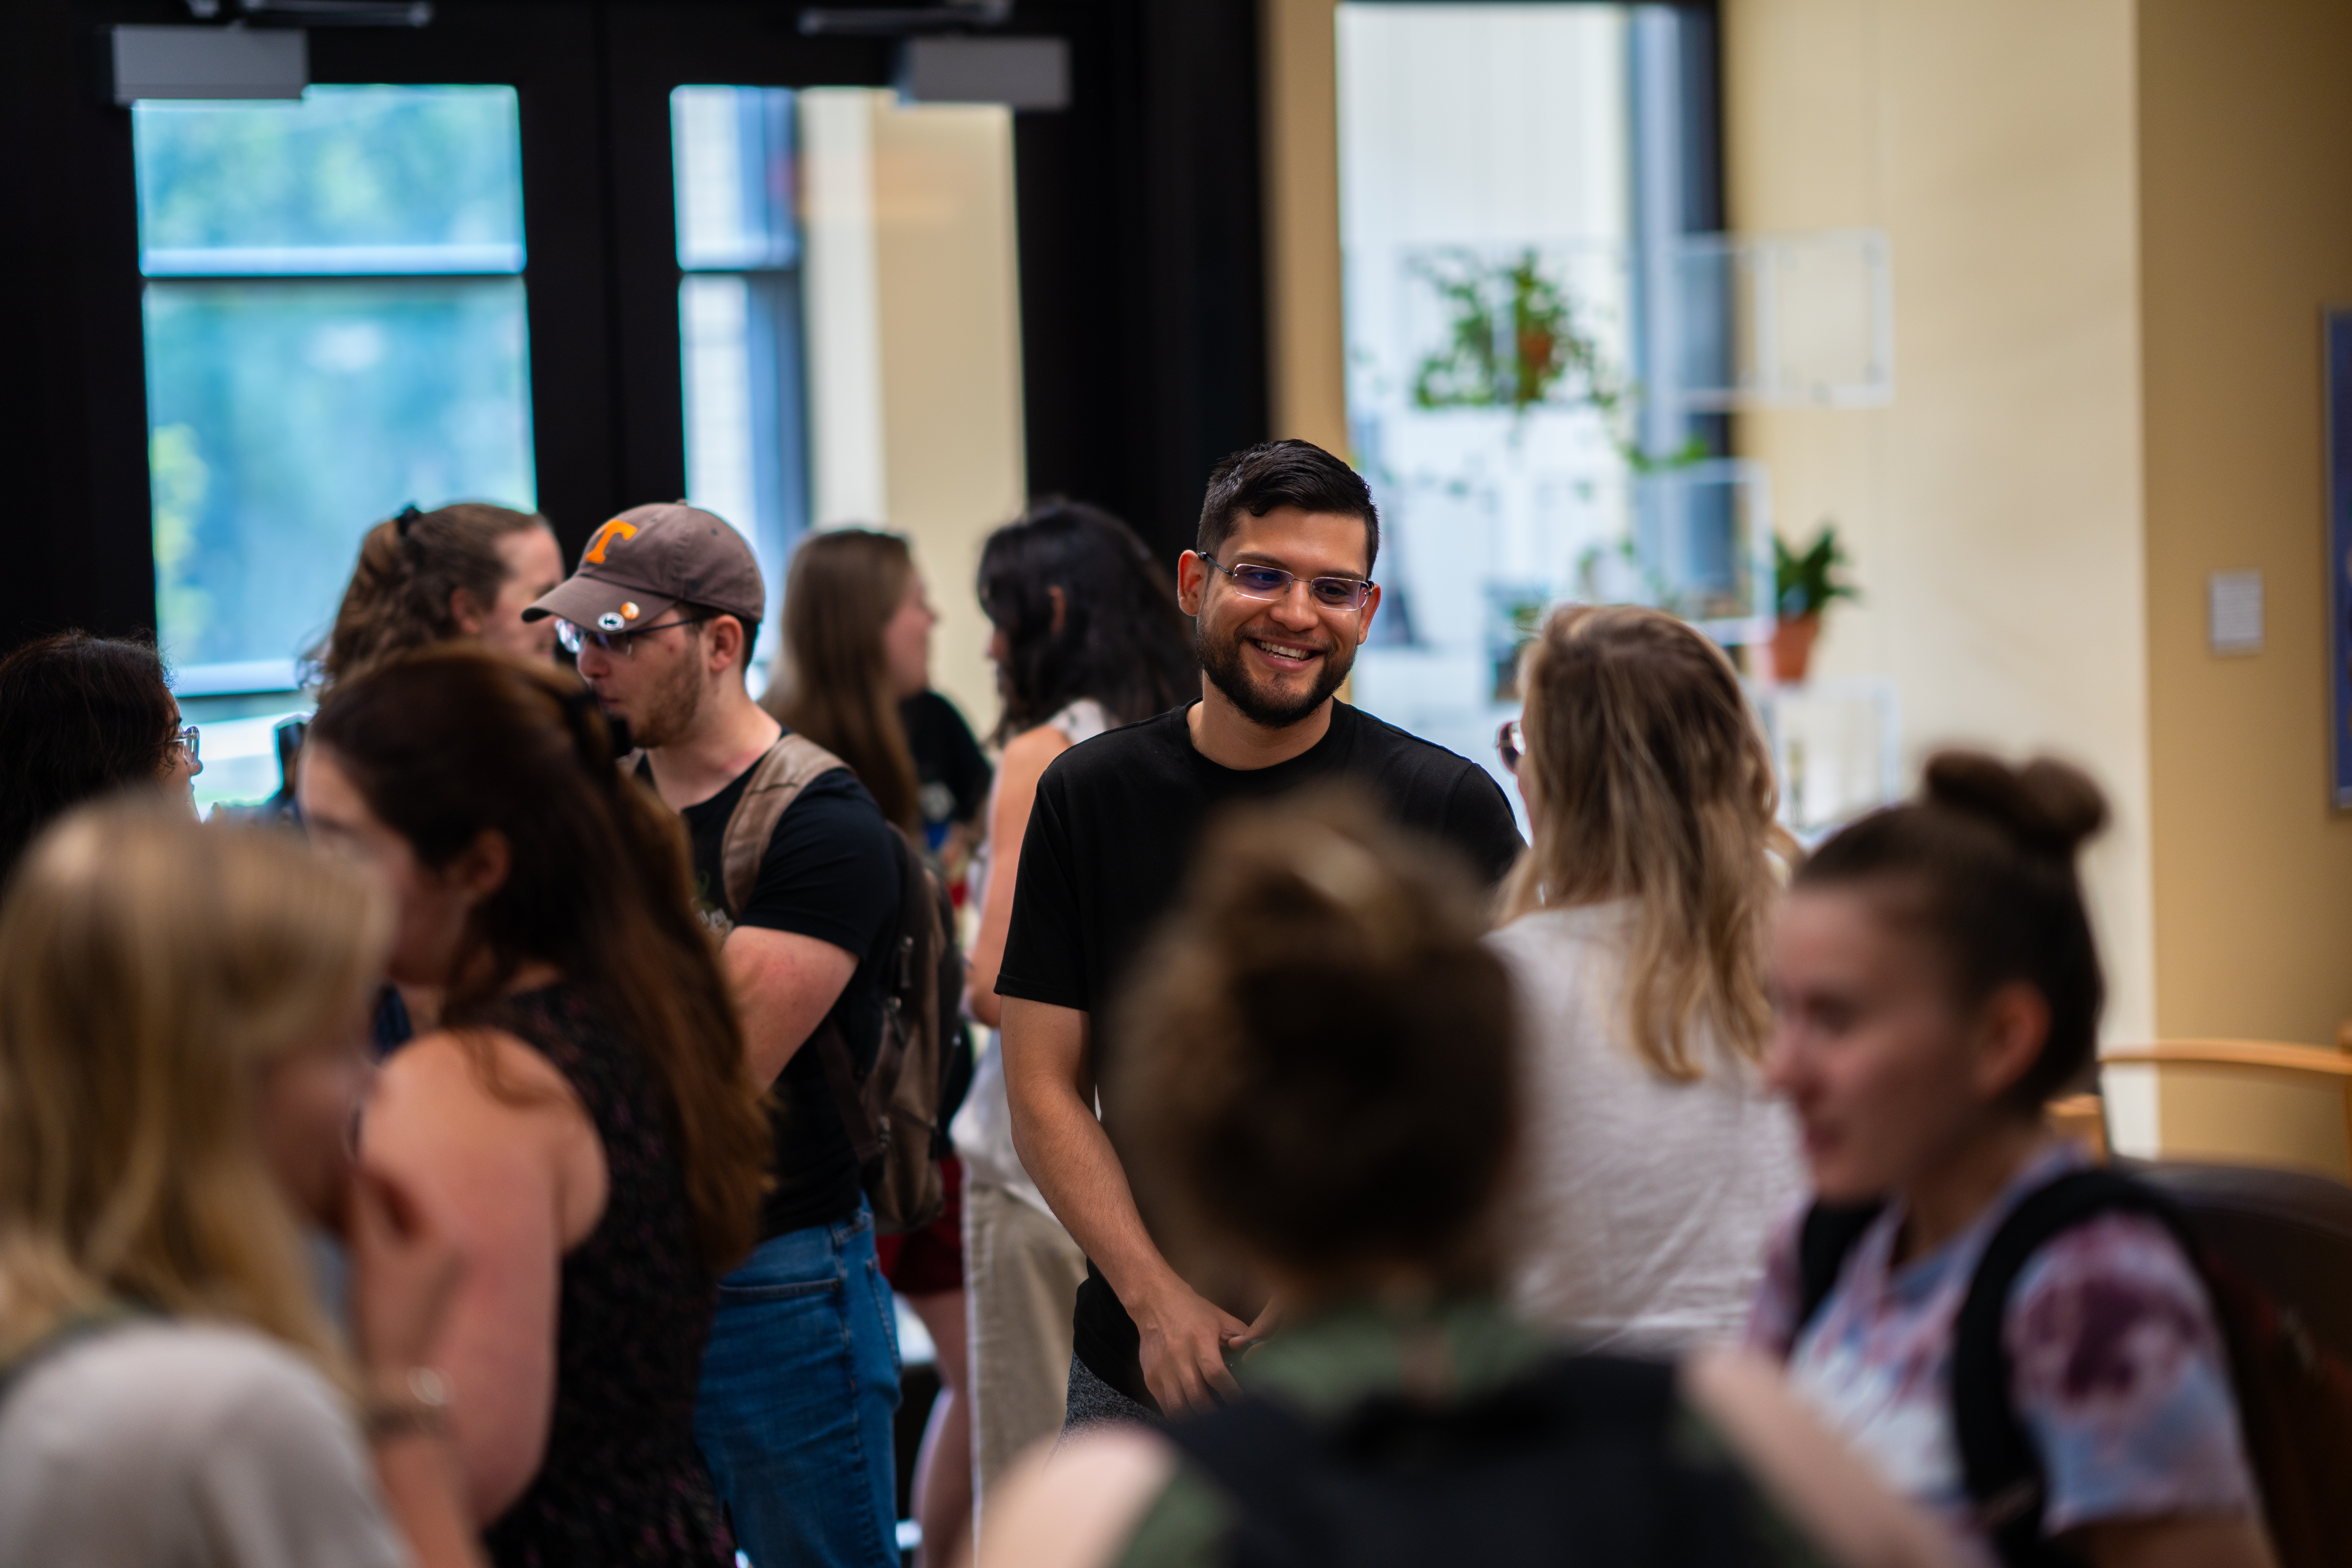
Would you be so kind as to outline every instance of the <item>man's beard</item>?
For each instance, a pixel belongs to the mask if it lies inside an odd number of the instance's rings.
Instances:
[[[696,659],[681,657],[673,668],[653,687],[644,699],[640,714],[623,718],[636,746],[653,750],[683,740],[693,732],[698,717],[702,691]]]
[[[1351,669],[1354,646],[1342,637],[1323,654],[1320,674],[1307,694],[1294,700],[1260,689],[1253,680],[1243,654],[1244,637],[1239,627],[1220,637],[1213,637],[1204,621],[1196,621],[1196,648],[1203,673],[1244,717],[1265,729],[1283,729],[1306,719],[1333,695]]]

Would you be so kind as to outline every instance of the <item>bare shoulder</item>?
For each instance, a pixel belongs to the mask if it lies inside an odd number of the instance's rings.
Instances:
[[[1726,1347],[1703,1350],[1684,1359],[1681,1373],[1682,1391],[1688,1404],[1719,1434],[1754,1481],[1828,1558],[1850,1568],[1957,1568],[1958,1561],[1945,1532],[1916,1508],[1886,1489],[1790,1390],[1779,1365],[1752,1352]]]
[[[1163,1438],[1140,1427],[1107,1427],[1057,1446],[1049,1440],[1034,1447],[1005,1479],[1001,1502],[992,1494],[979,1568],[1106,1568],[1116,1562],[1143,1516],[1176,1470],[1176,1452]]]
[[[1071,742],[1065,733],[1050,725],[1038,725],[1022,732],[1006,742],[1003,753],[1003,773],[1009,776],[1032,780],[1041,774],[1053,759],[1070,748]]]
[[[369,1105],[369,1119],[404,1120],[413,1114],[449,1121],[586,1123],[586,1111],[569,1079],[543,1055],[507,1030],[487,1029],[437,1030],[423,1035],[394,1054],[384,1065]]]

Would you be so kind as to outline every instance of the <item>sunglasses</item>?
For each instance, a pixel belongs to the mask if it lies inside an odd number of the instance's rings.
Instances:
[[[1248,563],[1228,568],[1203,552],[1201,558],[1231,580],[1236,591],[1247,597],[1272,600],[1285,598],[1299,578],[1293,574],[1275,567]],[[1307,580],[1310,594],[1319,606],[1345,610],[1360,609],[1366,604],[1373,585],[1369,580],[1340,576],[1319,576]]]
[[[560,617],[556,619],[556,634],[559,644],[575,657],[586,647],[593,647],[603,652],[626,658],[633,657],[633,640],[655,631],[700,624],[713,617],[706,614],[617,632],[606,632],[581,626]]]

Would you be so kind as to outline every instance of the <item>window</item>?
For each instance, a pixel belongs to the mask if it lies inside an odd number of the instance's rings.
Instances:
[[[734,524],[751,542],[768,588],[769,612],[753,661],[765,666],[778,647],[782,584],[790,549],[806,527],[808,508],[801,321],[800,236],[795,212],[794,94],[785,89],[698,86],[677,88],[671,95],[688,481],[689,499]]]
[[[1388,595],[1357,668],[1356,699],[1377,714],[1492,765],[1495,724],[1517,710],[1516,654],[1552,604],[1567,600],[1634,600],[1666,605],[1732,642],[1756,636],[1761,592],[1769,601],[1769,533],[1753,470],[1724,458],[1723,404],[1692,396],[1691,388],[1720,386],[1733,321],[1719,261],[1712,272],[1689,261],[1693,237],[1721,226],[1714,160],[1711,19],[1674,6],[1579,4],[1420,5],[1348,3],[1338,7],[1339,128],[1349,416],[1354,459],[1373,483],[1387,525],[1379,570]]]
[[[296,104],[148,101],[134,107],[159,630],[184,695],[291,690],[299,657],[329,626],[365,530],[411,500],[427,508],[467,498],[531,509],[535,491],[528,371],[518,102],[511,87],[314,87]]]

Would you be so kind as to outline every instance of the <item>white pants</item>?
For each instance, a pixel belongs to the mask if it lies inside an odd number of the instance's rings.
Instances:
[[[969,1182],[963,1194],[965,1288],[970,1341],[975,1531],[982,1527],[988,1490],[1028,1446],[1059,1433],[1063,1425],[1073,1343],[1075,1294],[1085,1277],[1084,1253],[1055,1219],[1001,1185]]]

